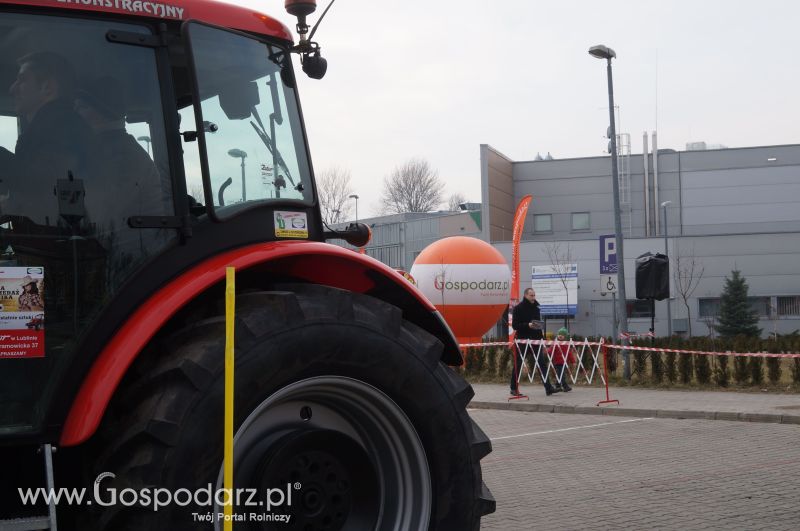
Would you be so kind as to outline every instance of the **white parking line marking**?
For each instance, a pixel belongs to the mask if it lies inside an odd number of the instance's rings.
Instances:
[[[612,422],[590,425],[551,430],[507,436],[492,438],[489,440],[494,441],[529,436],[554,433],[582,429],[592,428],[617,424],[623,423],[640,422],[638,421],[653,420],[652,416],[647,418],[641,418]]]

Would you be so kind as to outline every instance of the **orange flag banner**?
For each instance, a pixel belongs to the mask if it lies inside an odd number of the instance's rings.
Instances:
[[[514,338],[513,330],[511,326],[513,308],[517,305],[520,289],[520,243],[527,213],[532,197],[531,195],[525,195],[521,200],[517,207],[514,218],[513,227],[512,248],[511,287],[511,299],[509,305],[509,313],[508,317],[509,329],[509,344],[512,344]]]

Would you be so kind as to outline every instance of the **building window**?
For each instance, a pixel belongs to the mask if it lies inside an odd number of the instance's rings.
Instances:
[[[627,300],[626,303],[628,317],[633,318],[651,318],[651,300],[640,300],[637,299],[633,300]]]
[[[718,317],[720,312],[721,302],[721,298],[700,298],[698,301],[699,318],[705,318]],[[760,317],[770,317],[770,297],[748,297],[749,310],[754,312]]]
[[[771,306],[770,302],[770,297],[748,297],[748,303],[751,311],[754,311],[760,317],[769,317],[771,312],[770,313]]]
[[[784,296],[780,297],[777,297],[777,314],[780,316],[800,316],[800,296]]]
[[[718,317],[721,303],[720,298],[699,298],[698,303],[699,317],[703,318],[707,318]]]
[[[572,231],[586,231],[590,230],[590,214],[587,212],[576,212],[572,214]]]
[[[552,232],[552,214],[538,214],[534,216],[534,232]]]

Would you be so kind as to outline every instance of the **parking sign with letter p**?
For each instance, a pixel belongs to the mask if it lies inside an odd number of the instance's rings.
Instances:
[[[603,235],[599,236],[600,250],[600,275],[617,273],[618,269],[617,261],[616,238],[613,234],[611,235]]]

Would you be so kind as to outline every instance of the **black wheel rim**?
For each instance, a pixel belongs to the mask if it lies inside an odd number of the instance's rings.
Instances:
[[[424,448],[412,423],[400,407],[384,393],[363,381],[339,376],[321,376],[298,381],[277,391],[257,406],[239,428],[234,439],[235,488],[257,487],[261,502],[268,489],[282,489],[285,498],[292,496],[292,503],[270,508],[272,513],[292,515],[292,525],[275,524],[279,529],[324,530],[387,529],[401,531],[428,528],[432,504],[432,492],[430,474]],[[248,521],[245,515],[245,522],[235,524],[246,529],[271,529],[270,523]],[[237,513],[249,515],[254,507],[237,507]],[[222,471],[220,467],[217,488],[222,488]],[[257,507],[256,513],[266,513],[266,507]],[[222,529],[222,522],[216,522],[215,529]]]

